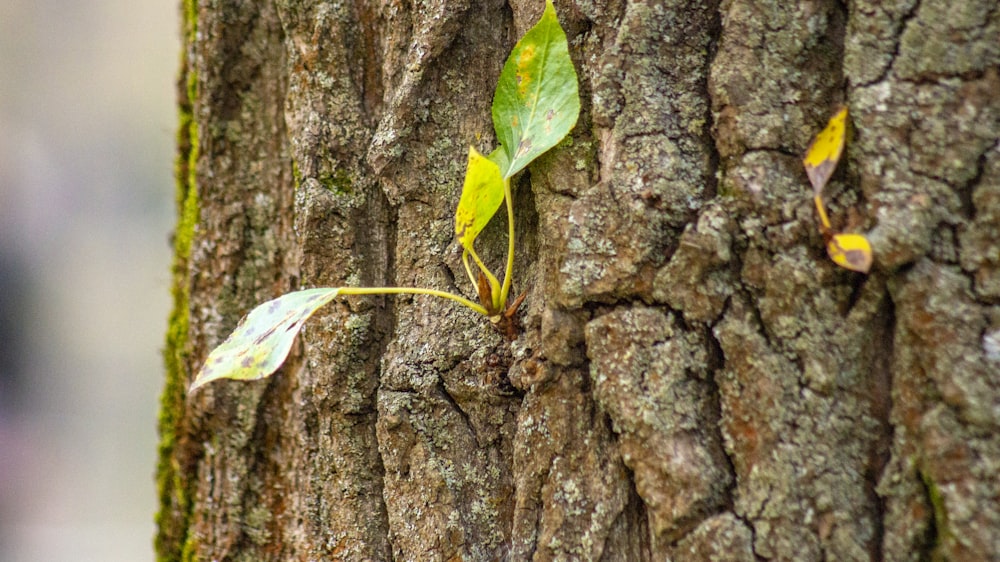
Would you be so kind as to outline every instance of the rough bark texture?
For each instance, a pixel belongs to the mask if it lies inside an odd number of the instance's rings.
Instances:
[[[297,287],[412,284],[470,294],[452,235],[467,145],[493,149],[490,99],[505,56],[542,10],[541,0],[185,1],[174,303],[166,350],[167,378],[162,407],[158,554],[164,560],[986,560],[1000,557],[1000,28],[1000,10],[994,0],[810,1],[559,0],[556,4],[579,72],[583,111],[571,138],[533,164],[515,185],[517,260],[514,294],[526,291],[520,338],[507,344],[475,313],[434,297],[354,297],[337,301],[311,319],[289,361],[273,378],[254,383],[216,382],[189,397],[185,390],[206,355],[253,305]],[[828,194],[834,226],[870,235],[876,266],[868,277],[837,268],[826,256],[799,154],[838,103],[849,105],[854,133]],[[506,245],[504,217],[498,216],[479,239],[485,260],[500,269]]]

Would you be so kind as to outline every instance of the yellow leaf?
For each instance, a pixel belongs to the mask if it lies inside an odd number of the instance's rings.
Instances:
[[[500,169],[494,161],[478,152],[475,148],[470,146],[467,170],[462,192],[455,216],[456,220],[455,232],[461,245],[472,253],[474,240],[497,211],[504,198],[504,184]]]
[[[845,143],[848,109],[843,107],[830,119],[827,125],[814,139],[810,145],[803,159],[803,163],[816,195],[820,193],[832,175],[842,154]]]
[[[868,273],[873,261],[872,250],[869,242],[865,236],[858,234],[835,234],[829,240],[827,244],[828,255],[835,263],[844,268],[861,273]]]

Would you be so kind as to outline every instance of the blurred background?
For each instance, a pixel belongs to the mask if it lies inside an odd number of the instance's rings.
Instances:
[[[144,0],[5,0],[0,3],[0,561],[132,561],[152,559],[155,506],[156,415],[162,376],[161,350],[169,305],[169,233],[173,224],[173,142],[176,123],[174,82],[179,56],[179,16],[176,2]]]

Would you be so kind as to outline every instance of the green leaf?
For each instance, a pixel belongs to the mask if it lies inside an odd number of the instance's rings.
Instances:
[[[510,164],[509,158],[503,146],[501,145],[488,155],[487,158],[496,164],[501,171],[507,169]]]
[[[474,147],[470,147],[466,175],[462,192],[455,216],[456,222],[455,231],[459,241],[466,250],[473,252],[473,242],[478,235],[497,211],[504,198],[504,184],[500,169],[494,161],[478,152]]]
[[[230,336],[210,353],[190,389],[192,391],[212,381],[222,378],[249,380],[264,378],[274,373],[286,359],[295,338],[304,323],[314,312],[340,294],[340,288],[316,288],[289,293],[255,307],[240,323]]]
[[[509,178],[564,138],[576,123],[580,108],[577,75],[569,55],[566,35],[559,24],[552,1],[546,0],[546,7],[538,23],[527,32],[514,48],[503,68],[494,98],[492,112],[495,131],[509,158],[509,164],[502,172],[504,178]]]

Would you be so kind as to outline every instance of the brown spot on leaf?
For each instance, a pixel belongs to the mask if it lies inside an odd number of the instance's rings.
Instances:
[[[255,339],[254,342],[255,345],[261,345],[263,342],[265,340],[275,332],[275,327],[272,327],[266,331]]]
[[[518,146],[515,157],[520,157],[527,153],[531,148],[532,144],[530,139],[525,138],[521,140]]]

